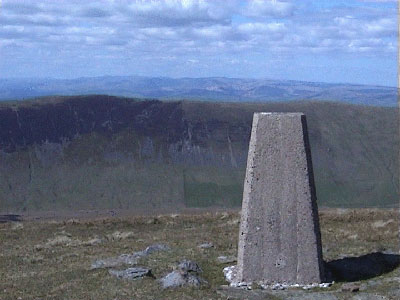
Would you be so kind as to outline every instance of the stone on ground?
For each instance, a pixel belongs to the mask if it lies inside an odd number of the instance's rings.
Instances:
[[[142,267],[132,267],[134,268],[129,268],[125,270],[109,270],[110,274],[119,278],[124,279],[133,280],[142,278],[147,276],[148,277],[154,277],[150,269]]]
[[[160,280],[163,289],[170,288],[174,288],[186,286],[198,287],[203,284],[207,283],[205,280],[198,276],[198,274],[203,271],[196,262],[188,260],[184,260],[180,262],[175,270],[169,273]]]
[[[117,267],[125,265],[136,265],[138,262],[138,256],[129,254],[123,254],[117,257],[113,257],[99,260],[97,260],[91,264],[91,269],[105,268],[108,268]]]
[[[222,255],[224,256],[218,256],[217,258],[217,262],[221,264],[233,263],[237,261],[236,257],[232,256],[226,256]]]
[[[149,246],[145,249],[146,250],[135,252],[132,254],[121,254],[120,256],[97,260],[91,264],[91,269],[118,267],[125,265],[136,265],[139,259],[160,251],[168,251],[171,249],[167,245],[161,244],[157,244]]]

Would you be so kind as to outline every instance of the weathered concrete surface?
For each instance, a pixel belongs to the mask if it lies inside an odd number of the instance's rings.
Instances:
[[[319,283],[324,280],[321,241],[318,217],[318,213],[309,142],[305,115],[298,113],[255,113],[254,117],[250,143],[243,197],[241,224],[239,235],[238,262],[237,276],[235,281],[244,282],[262,281],[267,284],[275,283],[302,284]]]

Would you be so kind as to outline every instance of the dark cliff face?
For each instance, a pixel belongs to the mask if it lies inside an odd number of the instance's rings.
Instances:
[[[243,103],[163,102],[155,100],[142,101],[108,96],[75,96],[71,97],[55,97],[25,102],[0,104],[0,196],[1,210],[42,209],[116,208],[131,209],[137,207],[206,206],[210,205],[237,206],[241,204],[242,190],[253,113],[262,111],[281,112],[304,112],[307,117],[319,204],[333,206],[387,206],[397,202],[398,180],[398,164],[397,153],[398,145],[397,110],[390,108],[377,108],[329,103],[296,102],[292,103]]]
[[[45,142],[60,143],[66,140],[71,140],[77,136],[94,132],[106,135],[112,135],[124,129],[129,128],[143,136],[160,136],[168,143],[175,143],[183,138],[184,126],[181,106],[179,102],[164,103],[160,101],[134,101],[126,99],[108,96],[84,96],[82,97],[69,97],[55,103],[40,104],[22,105],[18,107],[0,107],[0,150],[7,152],[12,152],[34,144],[41,144]]]

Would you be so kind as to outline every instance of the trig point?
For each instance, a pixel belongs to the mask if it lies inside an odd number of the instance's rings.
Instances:
[[[238,260],[236,282],[262,282],[266,284],[282,283],[287,284],[304,284],[321,283],[324,279],[321,241],[310,148],[305,114],[300,113],[254,113],[244,189],[241,222],[239,237]]]

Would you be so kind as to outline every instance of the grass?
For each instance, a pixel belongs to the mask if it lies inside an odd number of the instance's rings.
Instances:
[[[217,263],[216,258],[221,255],[237,255],[237,243],[239,224],[239,216],[237,212],[206,212],[196,215],[189,214],[173,215],[116,217],[112,218],[39,221],[26,221],[22,223],[10,223],[0,224],[0,299],[108,299],[227,299],[216,293],[220,286],[226,284],[222,272],[224,265]],[[320,211],[320,216],[324,255],[325,260],[333,260],[348,256],[358,256],[377,251],[390,250],[399,251],[398,232],[398,213],[393,210],[337,210],[329,209]],[[171,246],[171,251],[154,254],[140,260],[139,265],[150,267],[158,279],[173,269],[177,262],[183,258],[195,260],[203,270],[202,276],[209,284],[198,289],[189,288],[162,290],[158,281],[150,278],[134,281],[119,280],[110,276],[106,269],[90,270],[90,265],[94,260],[142,250],[155,243],[163,243]],[[384,279],[396,276],[398,270],[391,274],[383,275],[373,279],[381,283],[365,291],[384,293],[384,287],[389,288],[396,285],[396,281],[390,282]],[[214,248],[201,249],[197,246],[205,242],[214,243]],[[96,238],[102,241],[97,244],[91,244],[90,240]],[[328,290],[339,290],[340,283]]]

